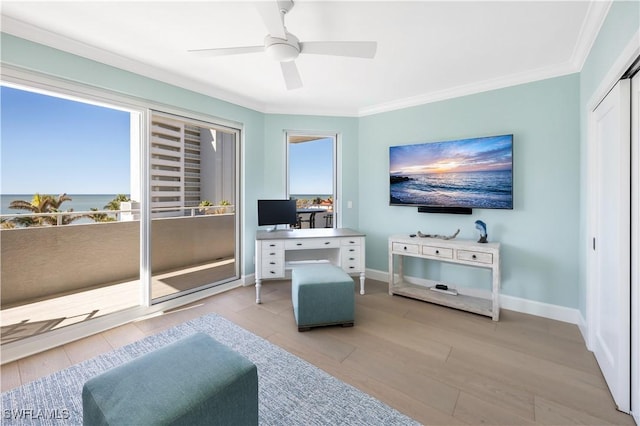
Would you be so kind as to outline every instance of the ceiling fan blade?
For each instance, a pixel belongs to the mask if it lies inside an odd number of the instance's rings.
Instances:
[[[188,52],[199,56],[208,57],[241,54],[261,52],[264,52],[264,46],[247,46],[243,47],[217,48],[188,50]]]
[[[374,58],[377,48],[377,42],[369,41],[326,41],[324,42],[300,42],[301,53],[310,54],[316,54],[353,57],[368,58]]]
[[[281,9],[279,2],[274,0],[275,1],[264,1],[256,3],[256,7],[270,35],[279,38],[286,39],[286,33],[284,23],[284,14]]]
[[[285,84],[288,90],[292,90],[300,88],[303,86],[301,78],[296,65],[294,61],[290,61],[286,62],[280,62],[283,76],[285,81]]]

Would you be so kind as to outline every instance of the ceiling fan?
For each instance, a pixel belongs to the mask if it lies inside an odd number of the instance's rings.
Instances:
[[[285,15],[295,6],[293,0],[278,0],[273,2],[261,2],[257,4],[258,9],[268,31],[264,39],[264,45],[256,46],[251,46],[189,50],[191,53],[207,57],[264,52],[273,59],[279,61],[287,90],[302,88],[302,81],[294,60],[301,54],[314,54],[366,58],[374,58],[378,44],[373,41],[324,41],[302,42],[294,35],[288,32],[284,24]]]

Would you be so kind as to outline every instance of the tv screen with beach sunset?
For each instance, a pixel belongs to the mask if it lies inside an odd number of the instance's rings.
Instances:
[[[476,208],[493,209],[513,209],[513,134],[496,136],[406,145],[393,146],[389,148],[390,180],[390,205]]]

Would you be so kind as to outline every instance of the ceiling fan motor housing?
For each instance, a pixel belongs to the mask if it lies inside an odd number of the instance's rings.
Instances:
[[[267,35],[264,40],[265,52],[273,59],[280,62],[287,62],[295,60],[300,55],[300,49],[299,40],[293,35],[287,32],[287,38],[285,39],[274,37]]]

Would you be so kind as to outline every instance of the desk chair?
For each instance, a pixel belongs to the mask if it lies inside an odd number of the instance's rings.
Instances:
[[[304,219],[301,216],[308,213],[301,213],[297,215],[297,222],[298,220],[297,227],[302,230],[302,224],[305,223],[309,223],[309,228],[315,228],[315,218],[316,212],[310,212],[308,218]]]

